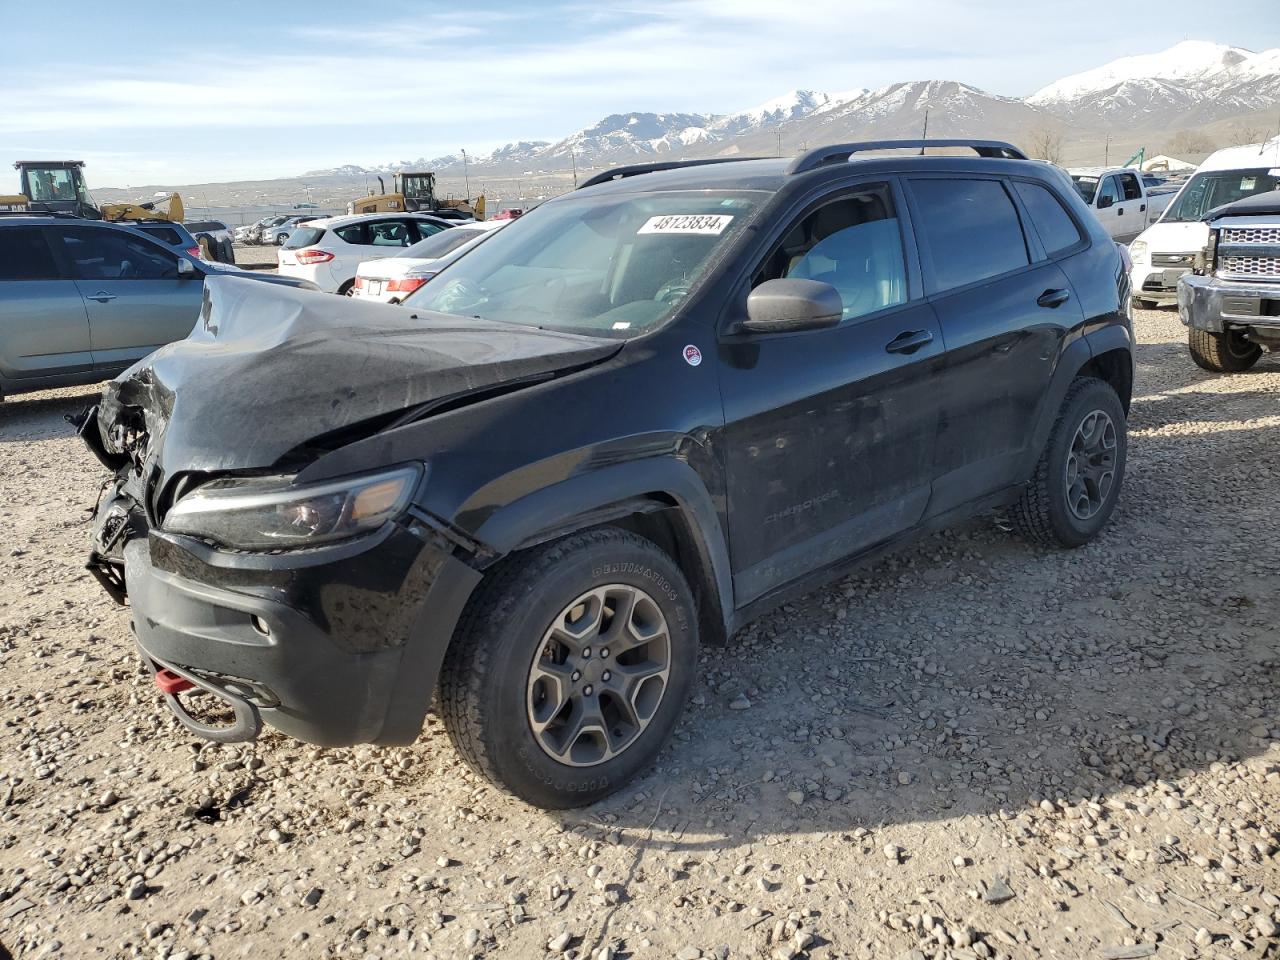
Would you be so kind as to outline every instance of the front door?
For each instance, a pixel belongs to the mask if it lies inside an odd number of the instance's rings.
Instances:
[[[779,277],[801,277],[833,284],[844,302],[843,321],[833,328],[780,335],[727,335],[719,348],[721,388],[725,414],[724,451],[728,485],[729,536],[737,605],[742,605],[909,528],[920,518],[929,499],[937,416],[932,390],[936,362],[942,351],[941,333],[931,307],[911,295],[897,201],[890,184],[862,185],[827,198],[798,215],[755,271],[749,287]]]
[[[20,380],[88,371],[92,365],[90,329],[84,304],[74,282],[57,264],[42,228],[34,226],[0,228],[0,376],[7,380]]]
[[[203,286],[199,275],[179,278],[176,254],[148,238],[118,228],[63,226],[53,228],[61,241],[66,261],[70,264],[87,311],[92,335],[95,369],[107,372],[122,369],[166,343],[185,338],[196,324],[201,306]]]

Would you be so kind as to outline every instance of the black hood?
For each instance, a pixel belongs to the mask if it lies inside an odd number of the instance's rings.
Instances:
[[[1280,190],[1269,190],[1215,208],[1208,213],[1205,219],[1209,222],[1231,216],[1280,215]]]
[[[390,424],[406,411],[440,402],[465,402],[468,395],[529,383],[605,360],[622,348],[620,342],[432,313],[258,282],[252,279],[212,275],[207,277],[201,314],[190,336],[155,351],[106,386],[97,421],[108,452],[154,461],[164,474],[279,467],[313,443],[336,445],[335,437],[353,439]],[[125,450],[127,434],[144,436],[145,451]]]

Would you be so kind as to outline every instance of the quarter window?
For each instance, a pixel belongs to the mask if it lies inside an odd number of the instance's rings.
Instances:
[[[933,268],[935,292],[944,291],[1005,273],[1030,263],[1020,221],[1012,201],[1002,184],[993,180],[940,179],[911,180],[911,189],[919,209],[918,231]]]
[[[843,320],[851,320],[906,301],[907,282],[900,227],[889,188],[884,185],[826,204],[803,218],[785,236],[753,279],[753,287],[773,278],[802,278],[828,283],[838,291],[843,303]]]
[[[39,228],[0,228],[0,280],[45,280],[58,278],[59,272],[49,248]]]
[[[1014,185],[1047,254],[1054,256],[1072,247],[1082,239],[1079,229],[1056,196],[1048,189],[1041,185],[1015,180]]]

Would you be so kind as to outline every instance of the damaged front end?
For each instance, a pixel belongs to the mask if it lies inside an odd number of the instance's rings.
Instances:
[[[162,348],[108,384],[99,403],[73,422],[94,456],[112,472],[96,508],[89,568],[116,602],[131,604],[137,644],[178,720],[199,736],[222,740],[251,739],[265,722],[297,738],[327,745],[409,742],[417,736],[456,619],[479,579],[484,550],[419,505],[430,473],[430,450],[388,463],[362,461],[355,472],[308,481],[308,469],[345,445],[600,362],[617,352],[617,343],[449,317],[227,278],[209,278],[200,319],[189,338]],[[235,716],[220,728],[198,720],[178,698],[190,685],[223,699]]]

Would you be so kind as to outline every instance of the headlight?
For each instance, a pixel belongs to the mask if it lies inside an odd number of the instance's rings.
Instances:
[[[1148,247],[1147,241],[1135,240],[1129,245],[1129,249],[1131,257],[1135,262],[1141,261],[1145,261],[1147,257]]]
[[[169,510],[162,524],[164,530],[211,540],[230,547],[249,550],[266,550],[304,547],[352,537],[376,529],[405,510],[423,470],[415,466],[311,484],[294,485],[289,477],[227,478],[210,482],[183,498]]]

